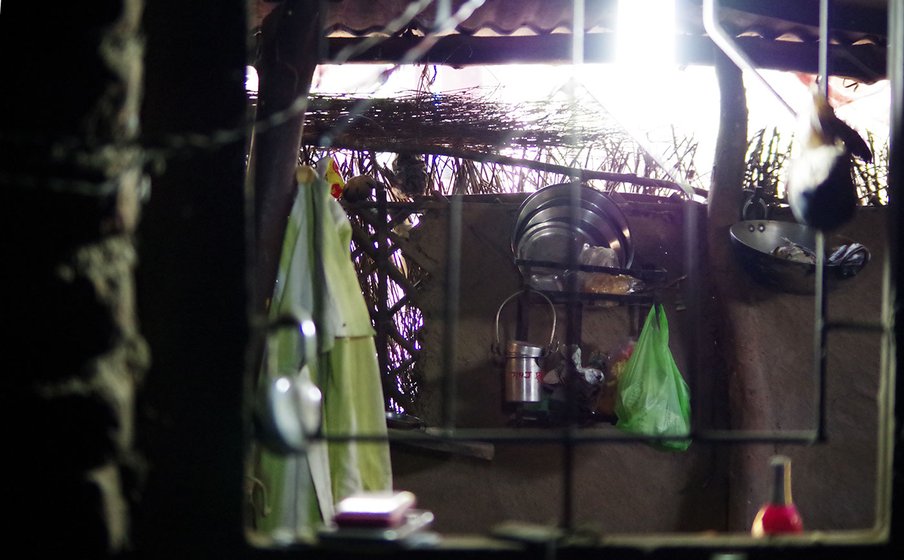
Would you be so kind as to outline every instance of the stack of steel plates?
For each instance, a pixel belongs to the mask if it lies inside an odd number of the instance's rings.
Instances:
[[[543,278],[554,281],[572,263],[580,264],[577,259],[586,243],[591,247],[609,247],[615,254],[618,261],[616,268],[629,269],[633,261],[634,253],[630,231],[626,217],[617,204],[607,195],[579,182],[549,185],[528,196],[521,205],[516,219],[511,241],[512,251],[522,273],[533,287],[556,289],[543,282]]]

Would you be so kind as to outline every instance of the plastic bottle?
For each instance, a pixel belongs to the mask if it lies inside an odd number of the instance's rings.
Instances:
[[[763,504],[754,519],[751,531],[753,535],[759,537],[768,535],[801,533],[803,529],[803,522],[793,501],[791,491],[791,462],[789,457],[779,455],[773,457],[770,463],[773,473],[773,485],[770,500]]]

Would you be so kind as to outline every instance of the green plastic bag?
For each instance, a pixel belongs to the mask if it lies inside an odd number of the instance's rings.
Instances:
[[[652,436],[682,436],[690,434],[690,403],[689,390],[676,364],[669,348],[668,320],[660,303],[651,308],[632,354],[618,380],[618,390],[614,409],[618,418],[616,426],[624,431],[636,434]],[[690,444],[690,439],[651,440],[651,445],[665,450],[684,451]]]

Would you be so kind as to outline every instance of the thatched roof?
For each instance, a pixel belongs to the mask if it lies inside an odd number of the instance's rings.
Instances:
[[[483,152],[495,152],[501,149],[547,149],[557,147],[601,147],[615,136],[626,137],[606,114],[575,102],[550,100],[516,103],[506,103],[492,100],[478,88],[442,93],[416,92],[392,98],[363,98],[340,95],[311,95],[306,113],[304,134],[306,143],[339,146],[364,146],[381,151],[397,152],[418,145],[424,153],[432,147]],[[593,118],[575,118],[579,114],[584,117],[593,110]]]

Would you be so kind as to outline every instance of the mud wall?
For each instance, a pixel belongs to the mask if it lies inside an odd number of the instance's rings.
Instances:
[[[422,506],[434,510],[438,531],[479,532],[507,520],[554,524],[571,515],[572,524],[605,534],[649,532],[746,531],[768,489],[767,468],[771,453],[788,453],[794,461],[795,491],[809,529],[849,529],[871,527],[875,513],[876,397],[879,370],[877,336],[839,333],[830,339],[828,396],[830,440],[813,446],[727,445],[697,441],[685,452],[662,452],[643,443],[588,442],[577,445],[572,456],[562,445],[497,442],[439,450],[393,444],[395,486],[415,491]],[[694,417],[698,428],[805,430],[815,426],[812,363],[813,297],[777,293],[745,278],[744,297],[723,307],[735,318],[738,361],[719,366],[710,318],[689,297],[685,266],[685,209],[682,203],[633,201],[624,205],[636,247],[636,264],[665,268],[669,287],[658,292],[669,318],[672,352],[693,393]],[[454,366],[455,387],[452,423],[458,428],[509,428],[516,434],[511,410],[503,404],[501,369],[492,352],[496,311],[505,298],[520,288],[521,277],[511,255],[510,236],[518,203],[463,203],[460,311]],[[447,383],[443,370],[445,267],[448,212],[441,208],[428,211],[409,239],[429,257],[431,279],[418,294],[425,318],[419,415],[432,427],[443,425]],[[875,260],[858,276],[831,293],[830,315],[855,319],[878,318],[884,227],[880,210],[863,211],[845,233],[869,245]],[[581,342],[585,359],[593,350],[612,351],[628,337],[637,334],[648,306],[584,307],[581,319]],[[529,338],[539,343],[548,335],[549,319],[544,306],[528,306]],[[578,428],[584,434],[618,432],[610,422],[600,421]],[[511,335],[516,315],[507,308],[501,321],[503,341]],[[559,305],[558,341],[565,340],[563,306]],[[563,501],[565,483],[575,490],[572,505]],[[569,482],[562,473],[569,462],[575,475]]]

